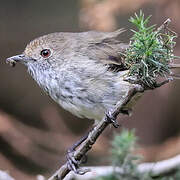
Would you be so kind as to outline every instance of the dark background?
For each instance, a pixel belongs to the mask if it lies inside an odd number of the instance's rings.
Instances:
[[[43,173],[41,174],[51,173],[63,163],[66,149],[82,135],[94,122],[83,119],[79,119],[58,107],[38,86],[31,78],[26,71],[25,67],[19,64],[13,69],[5,63],[6,58],[21,53],[29,41],[39,36],[53,32],[64,31],[71,31],[75,32],[93,29],[106,31],[110,31],[119,28],[124,27],[128,30],[122,38],[123,41],[128,43],[131,34],[129,30],[132,27],[128,21],[130,16],[142,9],[146,16],[153,14],[151,24],[157,24],[159,27],[169,16],[172,20],[171,28],[178,33],[180,32],[179,14],[180,10],[180,4],[178,0],[161,0],[157,2],[149,0],[145,1],[141,0],[137,1],[110,0],[98,1],[81,0],[77,1],[71,0],[52,0],[54,1],[42,0],[37,1],[17,0],[1,0],[0,13],[0,48],[1,52],[0,61],[0,169],[9,171],[12,175],[18,179],[32,179],[36,174]],[[176,80],[156,90],[147,92],[138,103],[131,118],[124,116],[119,118],[122,125],[129,128],[135,128],[142,149],[140,150],[145,156],[145,160],[155,160],[178,154],[180,151],[178,136],[180,127],[180,113],[179,109],[180,105],[179,97],[180,85],[180,81]],[[94,165],[107,163],[108,159],[104,157],[109,153],[108,149],[114,129],[110,127],[100,139],[90,154],[89,160],[89,164]],[[161,157],[158,153],[158,147],[169,141],[170,137],[172,146],[168,146],[168,153]],[[180,42],[178,38],[175,54],[180,55],[179,50]],[[121,131],[121,128],[116,131]],[[97,163],[97,156],[99,161]]]

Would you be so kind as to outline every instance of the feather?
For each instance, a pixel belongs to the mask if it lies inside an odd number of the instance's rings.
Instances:
[[[90,59],[94,59],[101,63],[102,63],[108,66],[108,70],[113,71],[119,71],[126,70],[125,66],[124,65],[124,56],[123,54],[128,47],[128,45],[121,42],[118,38],[121,33],[125,31],[121,29],[118,30],[114,32],[95,32],[93,31],[89,32],[88,36],[90,36],[87,46],[86,53]]]

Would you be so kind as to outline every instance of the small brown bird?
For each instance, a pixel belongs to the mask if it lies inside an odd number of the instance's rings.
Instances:
[[[129,45],[124,44],[118,40],[118,36],[124,31],[120,29],[114,32],[97,32],[93,31],[78,33],[61,33],[63,32],[49,34],[38,38],[29,43],[22,54],[11,57],[6,60],[14,66],[18,62],[24,64],[34,79],[47,94],[55,101],[65,109],[79,117],[84,117],[95,120],[95,123],[102,119],[107,110],[111,110],[121,98],[127,95],[129,88],[133,85],[128,82],[123,80],[128,71],[124,65],[123,60],[122,52],[124,52]],[[81,173],[77,169],[79,164],[69,154],[68,156],[69,168],[77,173]],[[85,136],[69,150],[70,154],[80,144],[85,140],[87,136]],[[128,114],[132,104],[130,101],[128,105],[122,109],[122,113]],[[115,127],[119,126],[114,119],[109,118]]]
[[[29,43],[22,54],[8,58],[7,61],[13,65],[17,62],[20,62],[25,65],[34,79],[47,94],[55,101],[65,109],[79,117],[84,117],[95,120],[95,123],[102,119],[107,110],[113,109],[117,102],[126,96],[132,86],[132,84],[123,79],[129,74],[124,64],[123,52],[125,51],[128,45],[122,43],[118,38],[123,31],[121,29],[114,32],[97,32],[93,31],[77,33],[53,33],[37,38]],[[135,97],[120,111],[129,115],[129,111],[138,99]],[[75,162],[69,157],[69,164],[71,169],[78,173],[76,169],[77,164],[73,165]],[[73,146],[72,151],[85,139],[84,137],[81,141]],[[117,125],[114,121],[114,126],[118,126]],[[172,68],[177,66],[172,65]]]
[[[12,63],[19,62],[25,65],[34,79],[47,94],[61,106],[75,115],[79,117],[85,117],[97,121],[102,119],[106,111],[113,108],[116,103],[126,94],[128,89],[131,84],[122,80],[127,74],[127,70],[124,66],[122,52],[129,46],[119,41],[118,36],[124,31],[120,29],[114,32],[97,32],[93,31],[77,33],[53,33],[37,38],[29,43],[22,54],[8,58],[7,61]],[[123,112],[128,113],[128,108],[125,106]]]

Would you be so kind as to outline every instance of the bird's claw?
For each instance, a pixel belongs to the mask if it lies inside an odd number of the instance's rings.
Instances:
[[[67,158],[68,169],[73,171],[78,174],[78,170],[80,162],[75,159],[74,156],[74,152],[69,150],[68,150],[66,158]]]
[[[118,121],[117,123],[116,116],[115,118],[109,110],[107,113],[106,111],[106,120],[108,123],[112,123],[115,128],[118,128],[119,126]]]
[[[79,166],[81,163],[81,161],[76,160],[74,157],[74,151],[68,150],[67,155],[67,163],[68,169],[72,171],[77,174],[82,175],[83,175],[87,172],[89,172],[89,170],[87,169],[83,169],[79,168]]]

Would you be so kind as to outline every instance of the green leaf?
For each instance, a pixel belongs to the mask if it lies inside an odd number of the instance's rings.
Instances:
[[[174,48],[175,44],[176,33],[173,33],[170,29],[163,30],[155,29],[156,25],[152,25],[148,27],[149,19],[150,21],[151,15],[145,18],[143,13],[141,9],[138,16],[135,12],[135,16],[130,18],[129,21],[137,27],[137,31],[130,29],[134,33],[131,39],[131,43],[126,51],[125,56],[125,64],[129,71],[129,76],[136,76],[140,80],[141,80],[143,84],[151,88],[153,88],[156,83],[156,78],[159,76],[166,77],[170,70],[168,66],[171,60],[175,57],[173,53]]]

